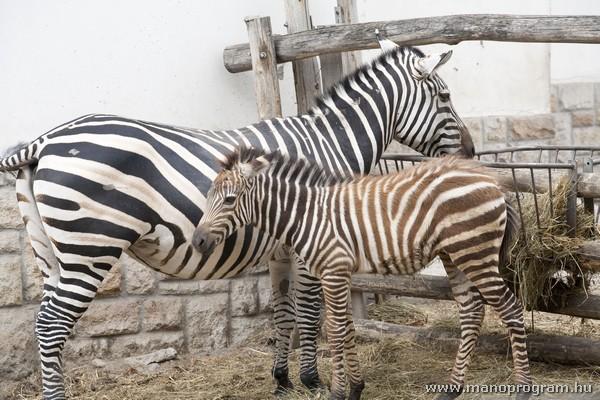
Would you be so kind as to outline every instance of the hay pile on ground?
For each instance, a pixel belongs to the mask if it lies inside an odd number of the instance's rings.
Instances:
[[[229,350],[221,354],[206,356],[189,356],[170,362],[153,375],[145,375],[132,370],[124,374],[116,375],[89,367],[70,369],[67,373],[68,394],[72,400],[192,400],[258,400],[273,399],[274,383],[270,377],[273,348],[270,339],[272,332],[264,332],[242,347]],[[432,399],[432,395],[425,392],[424,385],[447,382],[454,361],[455,349],[426,348],[404,340],[384,339],[383,340],[358,343],[362,369],[367,383],[363,398],[371,400],[419,400]],[[466,379],[471,384],[512,384],[512,362],[509,356],[489,355],[477,349]],[[542,384],[589,384],[600,385],[600,368],[576,368],[532,362],[532,373],[535,383]],[[383,305],[386,311],[380,314],[376,305],[372,310],[375,314],[391,316],[398,322],[402,322],[393,313],[394,306],[399,310],[398,315],[407,315],[407,323],[425,317],[429,326],[458,315],[455,303],[440,301],[406,308],[403,302],[394,300]],[[29,382],[24,382],[11,399],[29,400],[40,399],[40,382],[37,376]],[[319,366],[323,380],[329,382],[331,369],[326,345],[321,342],[319,354]],[[578,329],[581,323],[576,319],[551,315],[561,321],[552,320],[549,326],[564,331],[569,324]],[[315,396],[306,391],[297,390],[282,399],[290,400],[328,399],[325,393]],[[290,376],[297,388],[301,387],[298,376],[297,352],[292,355]],[[498,322],[494,317],[494,313],[488,313],[486,319],[494,330]],[[482,399],[479,395],[465,394],[460,398],[465,400]],[[406,310],[416,310],[411,313]]]
[[[547,305],[551,298],[567,290],[578,288],[586,289],[590,274],[582,270],[582,265],[575,252],[585,241],[598,238],[598,230],[592,214],[585,211],[582,204],[577,204],[577,228],[574,236],[570,236],[567,222],[567,199],[570,186],[568,179],[563,179],[553,189],[551,197],[548,192],[537,196],[537,202],[540,223],[538,227],[534,194],[524,194],[520,201],[526,235],[520,234],[511,249],[510,264],[501,269],[502,276],[512,284],[527,309],[533,309],[541,305]],[[518,210],[517,200],[513,199],[513,206]]]

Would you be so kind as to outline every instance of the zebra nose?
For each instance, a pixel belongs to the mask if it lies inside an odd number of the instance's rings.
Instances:
[[[211,248],[210,232],[203,226],[199,225],[196,229],[193,235],[192,242],[193,247],[198,251],[202,253],[208,252]]]
[[[469,158],[473,158],[475,155],[475,147],[471,135],[466,127],[461,130],[461,148],[460,152],[464,157]]]

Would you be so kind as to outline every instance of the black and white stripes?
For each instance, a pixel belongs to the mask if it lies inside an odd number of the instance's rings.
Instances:
[[[159,271],[183,278],[210,279],[232,277],[253,265],[276,258],[289,266],[289,254],[275,239],[253,228],[239,230],[209,254],[201,255],[192,250],[191,237],[205,209],[206,195],[227,154],[239,145],[253,146],[268,151],[279,150],[292,156],[305,158],[338,175],[369,172],[394,138],[432,156],[457,152],[472,155],[473,148],[470,136],[452,108],[446,86],[434,70],[448,59],[447,55],[426,58],[417,49],[397,48],[348,77],[321,100],[309,115],[268,120],[239,129],[223,131],[195,130],[107,115],[88,115],[59,126],[0,160],[0,170],[18,170],[17,193],[19,204],[44,281],[44,295],[36,329],[42,358],[45,399],[64,399],[60,356],[63,345],[73,326],[92,301],[101,282],[123,252]],[[292,321],[296,309],[307,314],[301,320],[315,322],[319,313],[318,282],[299,276],[297,305],[286,293],[278,297],[276,321]],[[303,380],[317,385],[314,339],[317,323],[313,327],[305,326],[302,342],[304,355]],[[280,352],[276,359],[274,375],[287,379],[287,351],[290,331],[288,322],[277,326]],[[273,274],[274,288],[280,288],[283,272]]]

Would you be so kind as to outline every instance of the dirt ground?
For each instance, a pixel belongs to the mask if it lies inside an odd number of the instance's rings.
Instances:
[[[270,376],[273,349],[271,340],[272,332],[262,332],[244,346],[208,356],[183,356],[176,360],[164,363],[153,373],[143,373],[132,369],[119,374],[88,366],[70,368],[66,374],[69,399],[103,400],[124,399],[132,400],[151,399],[255,400],[273,399],[274,382]],[[361,341],[359,347],[362,368],[366,382],[363,398],[377,400],[410,400],[433,399],[434,395],[426,392],[425,385],[446,383],[453,365],[455,349],[426,348],[407,341],[388,339]],[[458,312],[453,302],[436,302],[418,301],[412,305],[403,300],[392,300],[381,305],[370,307],[371,318],[420,326],[457,326]],[[537,399],[600,399],[600,367],[566,366],[532,362],[532,374],[536,384],[592,385],[599,390],[596,395],[544,395]],[[511,384],[512,362],[509,355],[494,355],[476,351],[466,378],[469,384]],[[556,333],[589,337],[600,339],[600,323],[549,314],[535,313],[535,333]],[[285,400],[324,399],[329,397],[324,393],[312,394],[302,390],[298,375],[297,352],[291,358],[291,377],[298,390],[284,397]],[[40,379],[36,376],[16,386],[11,399],[40,399]],[[326,344],[322,342],[319,354],[319,365],[322,379],[329,383],[330,365]],[[484,330],[498,332],[504,329],[489,309]],[[460,399],[507,399],[505,395],[465,394]],[[531,330],[530,314],[527,322]]]

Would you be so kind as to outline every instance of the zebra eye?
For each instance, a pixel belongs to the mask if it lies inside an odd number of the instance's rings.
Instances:
[[[440,92],[438,95],[441,100],[445,102],[450,100],[450,93],[448,92]]]
[[[232,205],[235,201],[236,200],[236,196],[229,195],[224,198],[223,204],[228,205]]]

